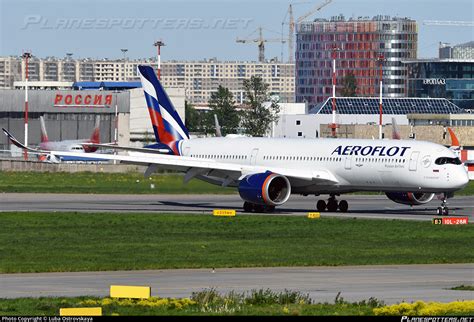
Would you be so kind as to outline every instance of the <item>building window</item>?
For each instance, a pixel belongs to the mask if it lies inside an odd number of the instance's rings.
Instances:
[[[298,132],[298,137],[301,137],[302,136],[302,132]]]
[[[296,125],[301,125],[301,121],[300,120],[296,120]]]

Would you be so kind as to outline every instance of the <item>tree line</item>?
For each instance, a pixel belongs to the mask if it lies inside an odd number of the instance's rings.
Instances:
[[[242,107],[238,107],[231,91],[223,86],[219,86],[217,91],[212,93],[208,103],[209,111],[198,111],[189,103],[185,101],[185,120],[186,126],[190,132],[197,132],[207,134],[215,134],[216,132],[214,115],[216,115],[221,128],[221,135],[236,134],[236,133],[259,137],[266,135],[269,131],[273,122],[277,122],[280,109],[278,103],[272,99],[269,93],[269,85],[265,83],[261,77],[257,76],[253,76],[243,81],[245,97]],[[340,94],[344,97],[351,97],[356,96],[357,86],[355,77],[351,72],[343,78],[343,87]]]
[[[243,134],[253,136],[263,136],[270,130],[272,123],[278,121],[278,114],[280,110],[278,103],[270,97],[269,89],[269,85],[265,83],[261,77],[253,76],[251,78],[243,81],[245,98],[242,105],[238,106],[231,91],[223,86],[219,86],[217,91],[212,93],[208,103],[209,111],[198,111],[188,102],[185,103],[185,120],[186,126],[190,132],[198,132],[208,134],[213,134],[216,132],[214,115],[217,116],[221,130],[222,135],[233,134]]]

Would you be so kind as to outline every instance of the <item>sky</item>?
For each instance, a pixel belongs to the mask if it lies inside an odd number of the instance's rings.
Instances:
[[[167,45],[162,48],[162,60],[196,60],[215,57],[221,60],[257,60],[258,52],[256,43],[236,43],[237,38],[256,38],[258,26],[264,27],[263,37],[276,40],[281,39],[282,25],[290,1],[276,0],[209,0],[205,1],[179,0],[98,0],[94,1],[76,0],[0,0],[0,56],[20,55],[25,51],[30,51],[37,57],[64,57],[71,52],[75,58],[104,58],[115,59],[124,57],[121,49],[127,49],[125,55],[131,59],[152,57],[157,53],[153,43],[160,38]],[[372,17],[379,14],[417,19],[419,28],[418,49],[418,58],[438,57],[438,42],[457,44],[474,40],[474,29],[470,27],[424,25],[423,20],[459,21],[474,21],[474,2],[470,0],[334,0],[310,18],[328,18],[342,13],[346,18],[364,16]],[[288,45],[275,41],[265,43],[265,58],[288,58]],[[323,1],[293,0],[295,17],[301,16]],[[288,35],[288,25],[284,25],[284,36]]]

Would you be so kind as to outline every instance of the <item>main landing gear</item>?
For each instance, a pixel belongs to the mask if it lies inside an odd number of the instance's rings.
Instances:
[[[440,216],[448,216],[449,214],[449,208],[447,206],[447,199],[446,195],[448,194],[444,194],[442,201],[441,206],[437,208],[437,214]]]
[[[323,212],[326,210],[330,212],[335,212],[339,209],[340,212],[347,212],[348,208],[348,203],[346,200],[342,200],[338,202],[335,197],[335,195],[331,195],[327,203],[323,200],[319,200],[317,203],[317,209],[319,212]]]
[[[274,212],[275,208],[275,206],[262,205],[258,204],[254,204],[246,201],[247,202],[244,202],[243,208],[245,212],[265,213],[269,213]]]

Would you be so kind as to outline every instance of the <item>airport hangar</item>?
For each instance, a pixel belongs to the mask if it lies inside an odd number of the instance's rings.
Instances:
[[[95,124],[96,115],[100,115],[100,142],[113,142],[115,134],[115,115],[117,107],[118,137],[117,141],[119,145],[132,145],[141,146],[145,143],[155,141],[144,96],[139,82],[41,82],[28,82],[28,144],[32,146],[38,145],[40,141],[40,124],[39,117],[44,116],[49,141],[85,139],[90,138]],[[8,89],[0,90],[0,127],[7,129],[22,142],[24,142],[25,93],[24,89],[24,82],[15,82],[15,89]],[[185,92],[183,88],[167,88],[166,90],[180,117],[184,120]],[[0,150],[14,150],[5,135],[0,135]]]

